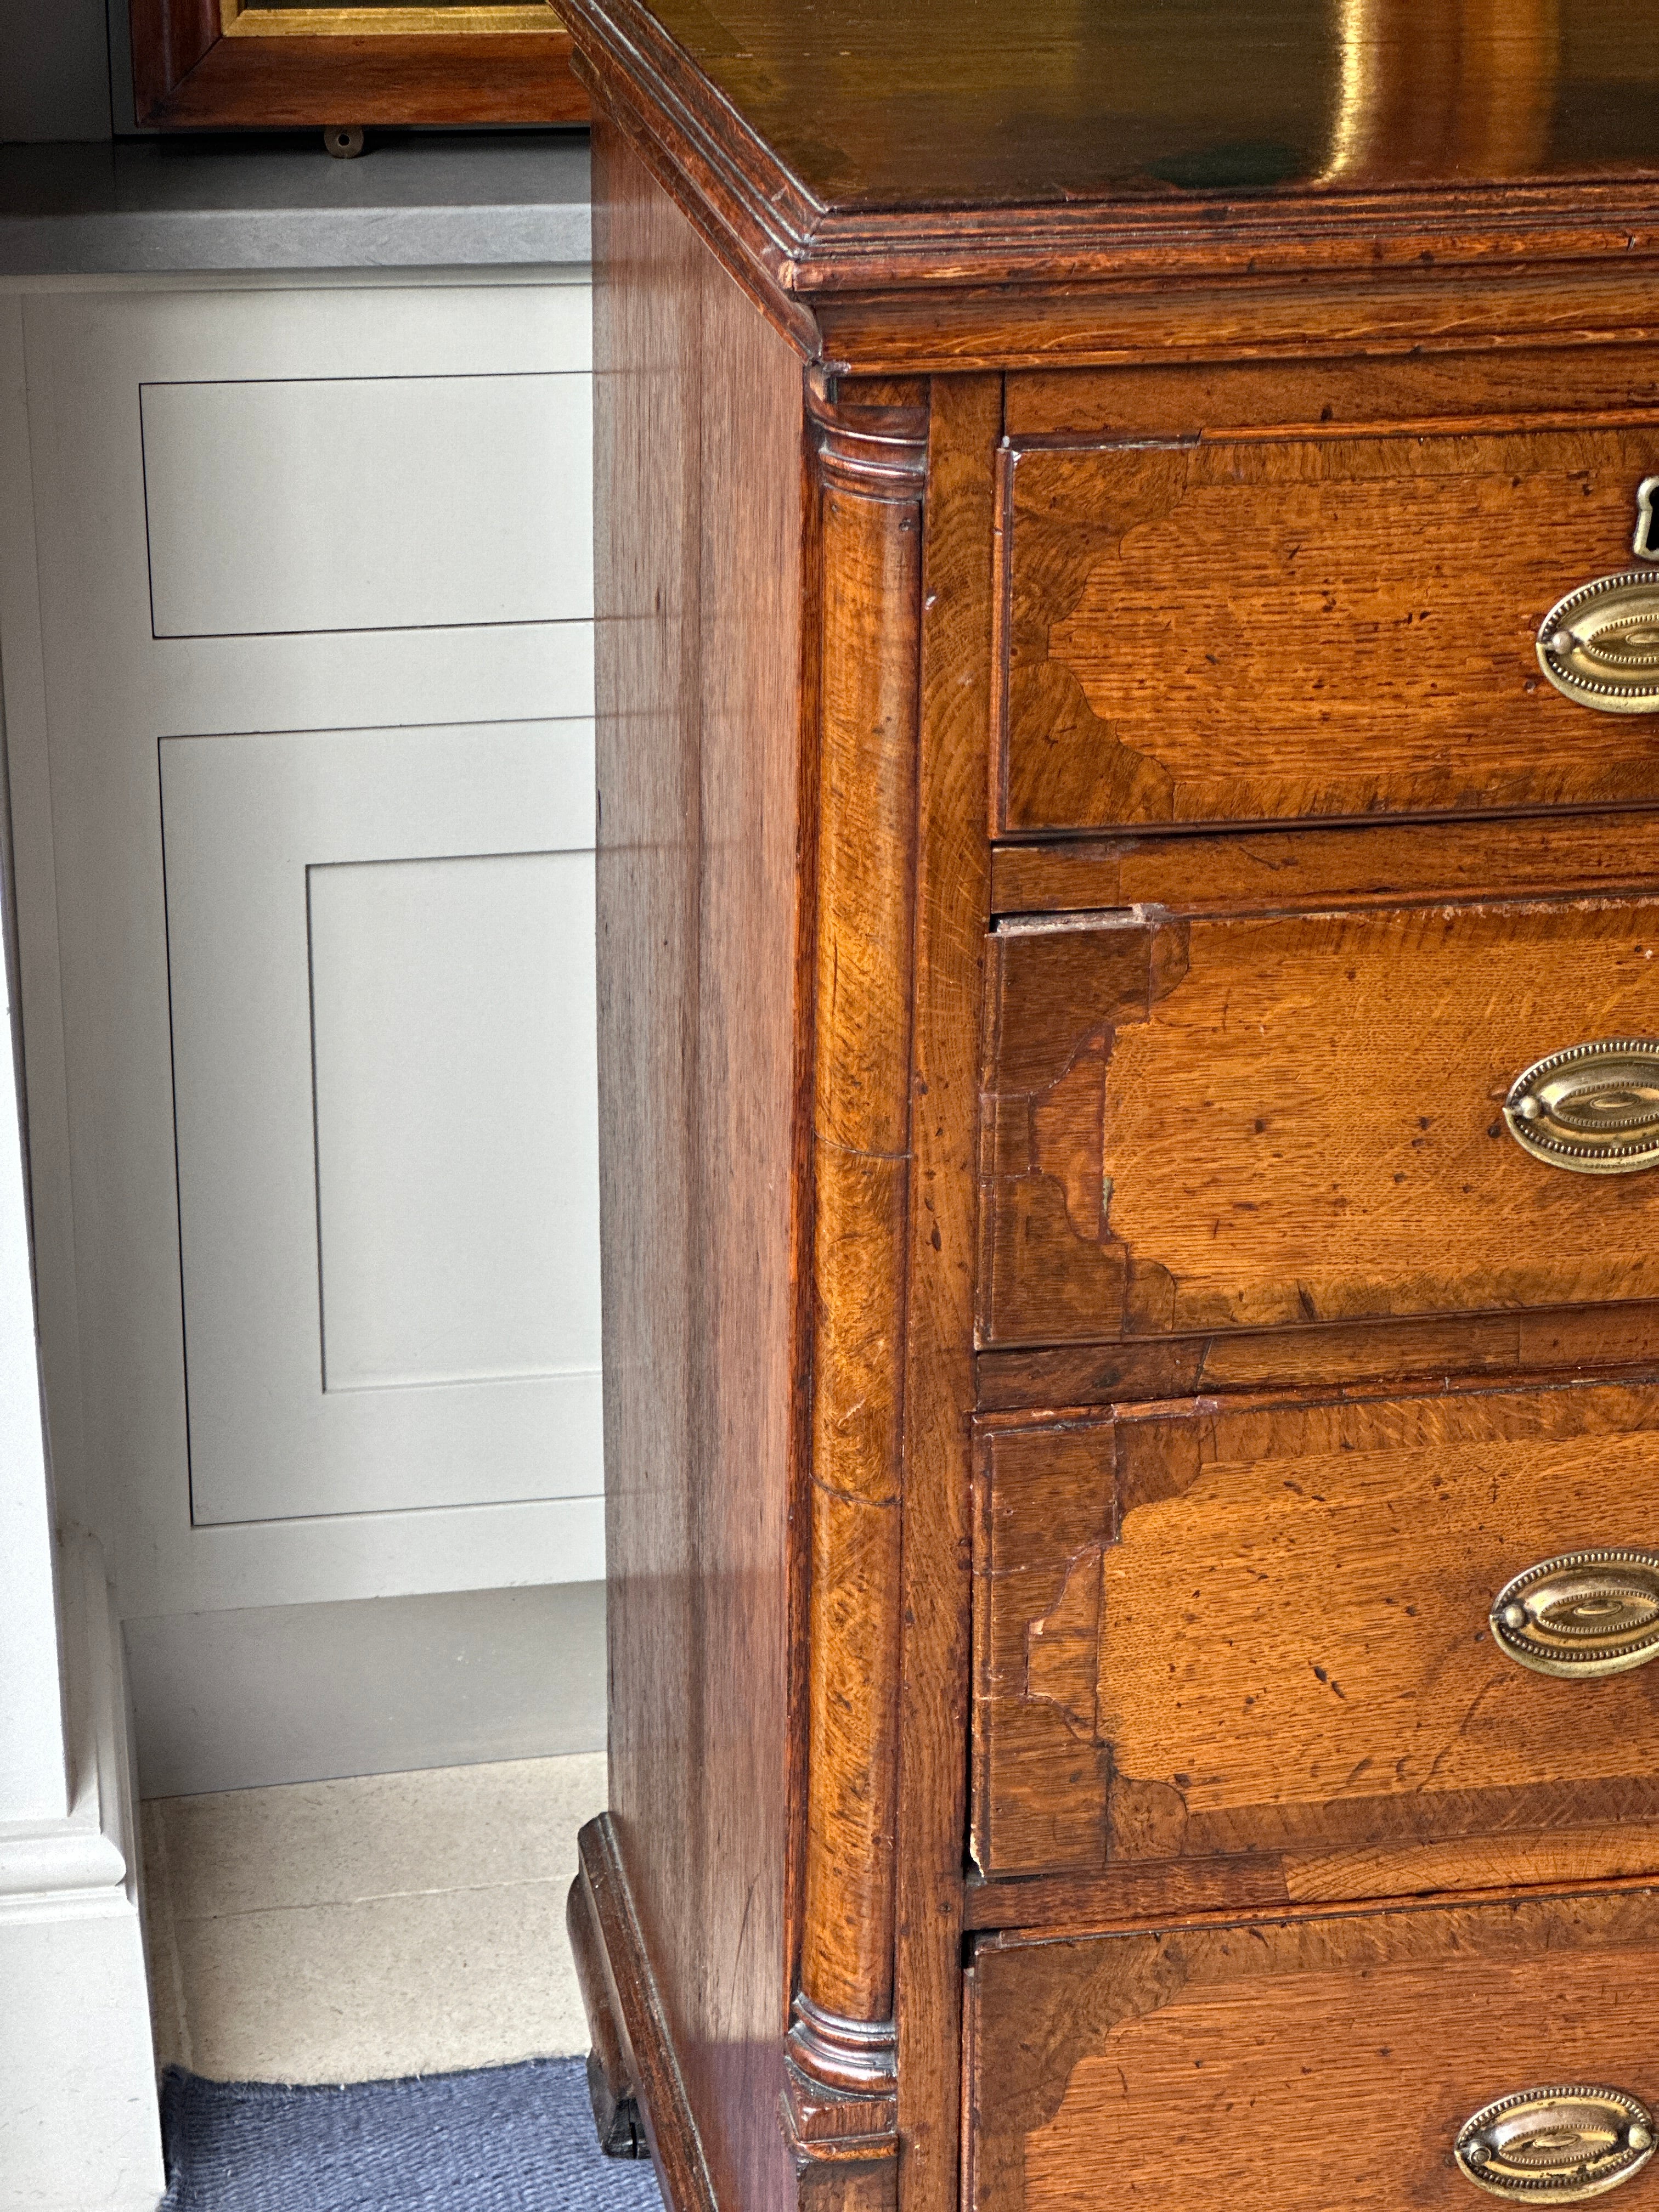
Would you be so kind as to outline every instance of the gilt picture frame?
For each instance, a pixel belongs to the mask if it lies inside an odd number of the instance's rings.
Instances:
[[[167,131],[582,123],[588,118],[587,96],[571,70],[571,41],[548,0],[355,0],[352,5],[315,5],[315,0],[130,0],[136,117],[140,125]]]

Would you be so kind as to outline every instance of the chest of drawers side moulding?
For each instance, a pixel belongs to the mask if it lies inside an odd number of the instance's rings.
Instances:
[[[611,1813],[588,1834],[571,1926],[596,2014],[596,2093],[610,2139],[650,2138],[679,2204],[896,2203],[901,2049],[911,2041],[909,2157],[954,2194],[960,1964],[975,1130],[988,856],[983,837],[990,627],[989,509],[1000,380],[962,379],[944,395],[945,481],[931,487],[928,386],[837,386],[771,333],[605,117],[594,140],[599,221],[613,256],[652,267],[650,288],[600,277],[595,310],[605,362],[597,395],[602,1158],[611,1662]],[[957,979],[945,1010],[914,988],[919,964]],[[924,560],[957,585],[924,599]]]
[[[914,2191],[951,2183],[955,2157],[955,2104],[938,2096],[957,2067],[967,1587],[965,1578],[974,1206],[972,1137],[988,876],[980,828],[988,726],[990,500],[1000,391],[983,377],[923,390],[932,406],[878,407],[825,401],[821,379],[808,377],[808,438],[817,477],[817,657],[806,689],[817,707],[812,1145],[813,1249],[800,1919],[784,2112],[804,2203],[890,2204],[902,2140]]]

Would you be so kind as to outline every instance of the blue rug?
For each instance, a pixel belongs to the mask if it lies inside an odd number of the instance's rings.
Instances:
[[[581,2058],[562,2058],[434,2076],[329,2087],[222,2083],[170,2069],[162,2086],[163,2138],[170,2185],[160,2212],[662,2212],[660,2197],[649,2161],[608,2160],[599,2152]]]

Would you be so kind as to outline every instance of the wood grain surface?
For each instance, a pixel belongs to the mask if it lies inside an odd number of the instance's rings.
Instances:
[[[1475,896],[1532,898],[1650,887],[1659,874],[1659,811],[1633,809],[1444,823],[1426,836],[1419,824],[1314,825],[1218,834],[1164,831],[994,846],[992,854],[992,906],[998,915],[1154,907],[1172,915],[1273,914],[1310,903],[1382,904]]]
[[[1580,187],[1528,236],[1506,225],[1504,249],[1488,228],[1474,253],[1468,212],[1443,208],[1437,218],[1414,197],[1401,229],[1381,210],[1360,218],[1371,264],[1362,283],[1349,273],[1357,239],[1329,206],[1295,240],[1277,236],[1250,252],[1251,220],[1240,208],[1194,239],[1114,226],[1106,240],[1091,236],[1074,257],[1056,251],[1071,212],[1043,209],[981,256],[966,222],[926,226],[921,240],[871,240],[836,237],[790,268],[786,288],[765,289],[777,258],[762,244],[758,295],[781,326],[805,313],[814,353],[873,374],[1051,371],[1055,366],[1164,368],[1236,361],[1279,363],[1340,355],[1387,358],[1408,351],[1468,355],[1484,348],[1652,345],[1659,330],[1651,262],[1659,257],[1659,229],[1648,215],[1619,226],[1629,257],[1609,265],[1613,210]],[[718,234],[733,267],[755,267],[722,225]],[[988,271],[977,287],[966,281],[976,261]],[[1479,405],[1473,386],[1460,415]]]
[[[1109,1936],[990,1941],[976,1947],[969,1980],[969,2101],[975,2151],[967,2201],[975,2212],[1096,2212],[1103,2202],[1179,2212],[1208,2203],[1279,2212],[1465,2211],[1480,2200],[1452,2162],[1450,2148],[1462,2121],[1498,2096],[1559,2082],[1607,2083],[1650,2101],[1658,2090],[1659,1989],[1651,1972],[1654,1893],[1638,1889],[1596,1895],[1170,1929]],[[1652,2173],[1631,2184],[1626,2201],[1638,2212],[1653,2196]]]
[[[1491,434],[1329,435],[1010,453],[1004,531],[1007,669],[1002,830],[1024,831],[1122,823],[1462,811],[1659,796],[1659,748],[1625,721],[1565,700],[1540,675],[1534,644],[1545,612],[1570,589],[1629,562],[1638,483],[1659,468],[1659,421],[1614,428]]]
[[[1212,1395],[1292,1387],[1421,1381],[1460,1374],[1492,1378],[1651,1373],[1659,1363],[1659,1303],[1636,1301],[1607,1307],[1468,1315],[1398,1322],[1326,1324],[1269,1331],[1218,1331],[1194,1336],[981,1352],[975,1362],[980,1410],[988,1412],[1065,1408],[1202,1394]]]
[[[1498,1591],[1522,1569],[1567,1551],[1644,1544],[1659,1507],[1659,1386],[1560,1385],[1220,1407],[1205,1401],[1067,1421],[993,1423],[984,1434],[976,1534],[975,1856],[987,1873],[1042,1872],[1187,1856],[1285,1853],[1291,1895],[1350,1894],[1356,1881],[1390,1887],[1379,1865],[1387,1850],[1532,1833],[1540,1879],[1550,1879],[1547,1838],[1659,1819],[1649,1746],[1659,1710],[1659,1670],[1640,1669],[1599,1681],[1556,1680],[1521,1668],[1492,1643],[1486,1616]],[[1628,1871],[1659,1871],[1652,1839]],[[1428,1887],[1420,1857],[1408,1880]]]
[[[844,0],[834,9],[779,7],[775,0],[725,0],[716,14],[696,0],[651,0],[653,18],[820,206],[873,210],[1117,198],[1161,203],[1228,189],[1248,202],[1279,192],[1581,173],[1610,166],[1650,169],[1635,87],[1659,79],[1659,48],[1645,27],[1615,14],[1609,0],[1511,0],[1501,15],[1486,0],[1369,0],[1361,16],[1334,15],[1306,0],[1203,1],[1174,12],[1157,0],[1123,0],[1106,15],[1068,0],[1030,0],[1018,12],[944,14],[924,0]],[[1579,101],[1560,98],[1567,79]]]
[[[793,2008],[785,2115],[814,2205],[852,2179],[861,2207],[894,2200],[897,2142],[893,2027],[904,1358],[910,1188],[911,1044],[923,500],[928,423],[926,409],[866,409],[815,395],[811,406],[820,617],[812,688],[817,704],[812,1133],[813,1290],[808,1519],[806,1764],[799,1981]],[[860,2177],[824,2171],[852,2161],[872,2167]]]
[[[1659,904],[1638,898],[1331,911],[1268,919],[1121,920],[1003,928],[994,938],[981,1338],[988,1346],[1642,1298],[1654,1291],[1659,1177],[1571,1175],[1528,1158],[1505,1133],[1498,1109],[1516,1075],[1548,1052],[1602,1036],[1659,1035]]]
[[[1321,351],[1310,358],[1169,360],[1106,370],[1030,368],[1007,380],[1004,428],[1014,447],[1034,442],[1098,443],[1128,434],[1149,438],[1202,438],[1249,429],[1278,440],[1294,428],[1322,434],[1395,426],[1425,430],[1557,429],[1616,422],[1659,404],[1659,377],[1650,346],[1609,338],[1597,344],[1538,344],[1501,350]]]
[[[890,1880],[897,1726],[897,1577],[908,1163],[916,719],[926,414],[871,410],[869,423],[893,428],[896,483],[890,487],[840,429],[863,421],[861,410],[837,410],[820,428],[822,613],[813,1144],[816,1305],[812,1410],[811,1705],[803,1989],[824,2010],[857,2019],[890,2017],[893,1932]]]
[[[590,2039],[586,2070],[590,2100],[601,2151],[608,2156],[635,2157],[650,2154],[641,2110],[630,2036],[625,2026],[618,1979],[628,1980],[629,1963],[636,1966],[643,1949],[636,1941],[629,1950],[624,1917],[612,1911],[608,1941],[593,1881],[580,1864],[582,1844],[579,1835],[579,1870],[567,1897],[566,1929]],[[603,1891],[608,1870],[619,1867],[612,1838],[589,1839]],[[609,1954],[613,1942],[618,1956],[614,1968]],[[636,1970],[632,1978],[641,1986],[645,1977]],[[609,1827],[609,1815],[598,1816]]]
[[[1498,1102],[1532,1060],[1597,1034],[1659,1034],[1659,755],[1650,732],[1571,708],[1541,683],[1533,635],[1555,599],[1628,560],[1636,483],[1659,468],[1659,166],[1651,162],[1650,33],[1601,0],[1306,9],[1260,0],[1194,41],[1182,10],[1137,3],[1109,27],[1036,14],[568,0],[581,73],[599,94],[600,684],[614,1842],[711,2191],[724,2212],[992,2212],[1461,2204],[1449,2137],[1481,2101],[1567,2069],[1657,2094],[1650,1951],[1659,1858],[1649,1674],[1569,1685],[1525,1674],[1493,1651],[1486,1611],[1503,1580],[1557,1548],[1644,1540],[1659,1493],[1659,1178],[1589,1182],[1533,1162],[1502,1133]],[[1291,56],[1271,84],[1225,65],[1263,38]]]
[[[1659,1821],[1631,1817],[1597,1827],[1533,1834],[1482,1835],[1426,1844],[1389,1844],[1182,1858],[1154,1862],[1111,1862],[1091,1871],[974,1879],[963,1891],[963,1925],[971,1930],[1141,1928],[1199,1912],[1268,1911],[1299,1905],[1396,1900],[1453,1894],[1473,1899],[1552,1893],[1580,1883],[1647,1878],[1659,1861]]]
[[[905,2212],[957,2212],[959,2196],[961,1942],[968,1721],[973,1310],[977,1233],[977,1083],[989,857],[983,836],[983,794],[989,753],[992,584],[989,528],[1001,410],[1000,379],[939,379],[932,389],[924,552],[916,896],[916,992],[902,1549],[902,1712],[896,1853],[896,1984],[901,2192]]]
[[[437,4],[399,4],[399,0],[362,0],[362,4],[333,4],[333,0],[221,0],[220,21],[225,36],[268,36],[364,34],[396,35],[402,33],[450,35],[466,33],[543,32],[558,25],[549,0],[437,0]]]
[[[603,2146],[615,2155],[640,2155],[639,2130],[659,2176],[665,2203],[675,2212],[720,2212],[654,1969],[641,1939],[638,1911],[617,1845],[613,1820],[604,1813],[584,1826],[578,1837],[579,1869],[568,1901],[567,1923],[603,2087],[590,2085]]]
[[[971,21],[926,7],[708,10],[696,0],[567,0],[583,76],[605,88],[678,199],[702,209],[731,265],[746,264],[781,324],[806,306],[823,356],[868,372],[1043,365],[1142,353],[1167,361],[1209,342],[1245,349],[1319,337],[1340,351],[1492,334],[1628,337],[1643,326],[1656,203],[1638,78],[1645,48],[1609,0],[1569,0],[1578,21],[1599,27],[1574,43],[1573,87],[1620,63],[1595,94],[1603,155],[1574,175],[1543,165],[1518,189],[1510,161],[1549,103],[1543,148],[1574,109],[1555,107],[1562,52],[1520,10],[1514,34],[1494,40],[1480,0],[1457,9],[1456,62],[1443,60],[1447,10],[1376,0],[1336,39],[1304,3],[1170,14],[1149,1],[1092,26],[1069,3]],[[1284,142],[1216,142],[1194,108],[1277,97],[1347,56],[1323,166],[1286,189],[1260,173],[1260,161],[1299,158]],[[1358,156],[1372,100],[1397,144],[1401,98],[1446,151],[1462,143],[1451,174],[1390,175]],[[1275,52],[1271,71],[1233,81],[1226,58],[1239,42]],[[1178,133],[1177,170],[1140,168],[1160,128]],[[1144,64],[1160,51],[1166,64],[1157,89]]]
[[[562,27],[533,30],[317,33],[307,28],[276,38],[223,36],[218,0],[130,0],[136,112],[140,124],[149,129],[274,129],[326,126],[582,123],[589,118],[586,95],[572,71],[572,40]]]
[[[796,1051],[802,997],[796,962],[804,486],[799,368],[611,131],[595,137],[597,564],[600,1146],[609,1588],[610,1797],[615,1838],[719,2204],[792,2205],[795,2185],[778,2120],[787,1975],[789,1547],[800,1345],[795,1285],[804,1200]]]

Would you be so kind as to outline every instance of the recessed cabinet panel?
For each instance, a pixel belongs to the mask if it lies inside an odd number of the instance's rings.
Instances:
[[[161,638],[586,620],[591,615],[590,400],[582,374],[512,374],[147,384],[141,393],[153,633]]]
[[[164,740],[161,748],[192,1516],[196,1525],[586,1494],[599,1484],[599,1360],[590,726],[549,724]]]
[[[326,1392],[543,1375],[599,1360],[592,1273],[572,1265],[595,1247],[596,1101],[568,1083],[571,1048],[594,1035],[592,855],[575,851],[328,864],[307,871],[324,1386]]]
[[[520,1448],[497,1450],[477,1428],[480,1406],[596,1366],[591,1338],[560,1318],[595,1257],[571,1262],[548,1304],[549,1147],[565,1148],[561,1206],[583,1185],[579,1124],[567,1115],[592,1021],[572,997],[591,960],[591,917],[564,943],[568,887],[591,869],[592,640],[590,605],[590,289],[581,280],[466,281],[36,294],[15,305],[25,344],[13,428],[15,581],[39,573],[39,697],[27,688],[28,628],[5,639],[9,754],[30,1070],[35,1217],[57,1473],[64,1507],[105,1534],[129,1617],[593,1577],[604,1566],[596,1382],[563,1383],[544,1492]],[[514,1023],[523,1081],[495,1088],[489,1110],[538,1133],[522,1157],[526,1202],[497,1280],[499,1150],[460,1142],[480,1052],[494,1076]],[[481,884],[455,964],[495,978],[494,1000],[420,973],[443,929],[441,884],[393,919],[368,911],[400,868],[426,865]],[[381,1104],[398,1083],[451,1115],[429,1153],[401,1153]],[[527,902],[541,933],[510,963],[498,958],[514,855],[546,890]],[[385,962],[406,949],[371,1030],[356,971],[372,930]],[[502,799],[513,747],[560,767],[556,807],[533,764],[523,807]],[[391,1176],[419,1164],[449,1177],[414,1194],[407,1232],[386,1212]],[[335,1374],[509,1377],[322,1389],[326,1353]],[[562,1023],[550,1055],[522,1014],[551,991]],[[478,616],[510,617],[463,627],[335,628]],[[320,911],[319,874],[366,871]],[[256,1401],[270,1408],[271,1434],[250,1443]],[[165,871],[157,744],[168,784]],[[181,1195],[191,1282],[180,1277]],[[215,1085],[234,1120],[215,1130]],[[331,1005],[353,1036],[327,1033]]]

